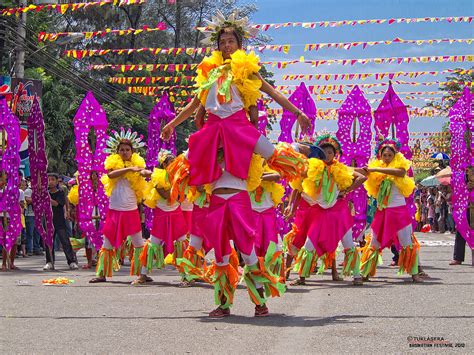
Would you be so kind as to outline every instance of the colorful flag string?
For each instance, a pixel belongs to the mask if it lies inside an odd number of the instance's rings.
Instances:
[[[53,10],[61,14],[64,14],[69,11],[73,12],[78,10],[91,8],[94,7],[101,7],[105,5],[119,6],[134,5],[138,5],[146,3],[146,0],[102,0],[104,1],[90,2],[74,3],[56,4],[36,5],[32,4],[25,7],[8,8],[0,10],[0,15],[5,16],[19,15],[22,13],[32,12],[49,11]]]
[[[53,42],[57,40],[58,38],[77,35],[82,35],[86,40],[97,37],[103,37],[110,34],[115,35],[121,36],[132,35],[139,35],[137,34],[166,30],[166,26],[163,22],[159,22],[155,27],[144,26],[139,29],[130,28],[128,29],[116,30],[108,28],[99,31],[77,32],[64,32],[50,33],[40,32],[38,35],[38,42],[44,42],[48,41]]]
[[[412,23],[437,22],[460,23],[471,23],[473,18],[472,16],[461,16],[457,17],[431,17],[409,18],[397,18],[375,19],[349,20],[324,21],[308,22],[291,22],[279,23],[257,24],[252,26],[263,31],[267,31],[271,29],[278,29],[292,27],[299,27],[308,29],[323,28],[331,28],[345,26],[350,26],[374,24],[388,24],[388,25],[405,23],[408,24]],[[206,30],[208,27],[199,27],[198,30]]]
[[[90,70],[106,70],[106,69],[123,72],[136,71],[154,71],[161,70],[159,71],[178,72],[192,70],[196,68],[198,64],[126,64],[122,65],[110,64],[103,64],[99,65],[91,65],[87,68]]]
[[[194,76],[180,76],[176,77],[167,76],[163,77],[113,77],[109,78],[109,83],[122,84],[122,85],[129,84],[127,85],[134,84],[146,84],[144,85],[159,83],[172,83],[177,84],[181,82],[182,80],[186,80],[190,81],[194,79]]]
[[[99,56],[103,56],[109,54],[124,55],[128,55],[134,53],[138,53],[147,52],[153,55],[163,54],[167,54],[175,56],[179,54],[185,53],[189,55],[195,55],[193,54],[204,55],[211,54],[212,48],[208,47],[198,48],[191,47],[189,48],[140,48],[118,49],[105,49],[71,50],[67,50],[63,52],[66,57],[72,57],[77,59],[81,59],[87,57]]]
[[[380,45],[405,44],[428,45],[443,43],[451,44],[460,43],[472,44],[474,39],[470,38],[454,39],[447,38],[425,39],[403,39],[398,37],[391,40],[367,41],[343,42],[313,43],[314,44],[273,44],[253,46],[248,46],[246,50],[255,50],[261,52],[266,51],[266,50],[288,54],[292,47],[297,47],[304,46],[304,52],[315,51],[323,49],[340,49],[349,50],[353,48],[359,48],[366,49],[364,48]]]
[[[301,63],[309,64],[313,67],[317,67],[321,65],[331,65],[335,64],[346,65],[351,65],[360,64],[364,65],[369,63],[380,64],[424,63],[437,62],[470,62],[474,61],[474,55],[470,54],[468,55],[456,55],[434,56],[403,57],[373,58],[345,59],[335,59],[313,60],[307,60],[302,56],[299,60],[281,61],[267,61],[261,62],[261,64],[270,65],[279,69],[283,69],[290,65]]]
[[[454,73],[462,75],[467,74],[471,74],[474,70],[468,69],[446,69],[448,70],[436,71],[412,71],[404,72],[406,71],[389,72],[367,73],[344,73],[338,74],[328,73],[306,74],[291,74],[282,76],[282,80],[324,80],[329,81],[330,79],[335,80],[364,80],[368,78],[373,78],[376,80],[382,80],[387,78],[391,80],[395,78],[402,77],[416,78],[420,76],[430,75],[433,76]]]

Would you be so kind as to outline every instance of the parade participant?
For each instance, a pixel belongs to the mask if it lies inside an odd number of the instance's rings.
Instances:
[[[257,227],[257,232],[255,242],[256,254],[260,257],[265,258],[269,268],[274,274],[279,275],[282,282],[285,280],[285,274],[282,250],[281,247],[281,239],[278,234],[276,209],[282,202],[285,190],[283,186],[277,183],[280,179],[280,175],[267,167],[269,166],[264,166],[263,172],[260,185],[254,190],[249,192],[253,212]]]
[[[150,236],[140,257],[143,263],[147,268],[150,273],[154,266],[159,269],[164,267],[164,256],[169,254],[173,255],[174,264],[176,259],[181,258],[187,245],[186,236],[188,229],[186,220],[182,212],[179,202],[171,196],[170,189],[171,189],[170,178],[167,168],[175,159],[175,157],[170,151],[160,151],[159,156],[159,161],[161,168],[155,168],[151,176],[151,191],[147,192],[145,200],[145,205],[153,209],[153,224]]]
[[[87,264],[82,266],[82,269],[89,269],[96,265],[94,247],[91,241],[84,235],[79,226],[78,206],[79,202],[79,186],[76,178],[74,184],[69,191],[68,195],[68,199],[70,203],[71,219],[74,224],[73,231],[76,238],[70,238],[72,243],[77,243],[77,245],[73,245],[74,250],[84,247],[87,261]],[[97,190],[98,176],[97,171],[92,171],[90,174],[90,178],[92,182],[92,187],[95,192]],[[97,229],[100,217],[97,205],[94,205],[93,213],[92,217]]]
[[[218,48],[198,66],[197,95],[174,120],[163,128],[162,137],[166,139],[170,137],[174,127],[186,119],[202,105],[208,113],[208,118],[203,128],[189,137],[190,185],[198,186],[212,183],[212,193],[209,210],[206,220],[206,236],[214,249],[216,258],[214,281],[217,309],[210,313],[211,317],[223,317],[229,315],[238,278],[237,270],[229,264],[231,249],[231,239],[240,252],[246,265],[244,278],[247,284],[251,300],[256,304],[255,316],[267,316],[265,289],[275,295],[282,293],[278,278],[270,276],[260,262],[256,254],[254,242],[256,229],[246,185],[252,155],[254,151],[268,161],[268,165],[284,177],[291,180],[300,175],[304,167],[302,158],[288,146],[275,147],[251,125],[246,112],[251,112],[261,94],[260,90],[268,94],[278,103],[295,114],[303,130],[309,128],[309,121],[307,117],[263,79],[258,72],[260,68],[258,58],[253,53],[247,54],[242,49],[242,40],[252,35],[246,18],[240,19],[234,13],[227,19],[219,13],[208,26],[210,36],[207,40],[217,43]]]
[[[104,238],[103,245],[99,253],[96,271],[97,278],[90,279],[90,283],[106,282],[106,277],[111,277],[113,269],[118,270],[119,265],[116,256],[116,252],[129,235],[134,249],[130,273],[139,276],[131,285],[140,284],[148,280],[146,267],[140,263],[139,258],[145,244],[142,236],[141,221],[137,205],[142,202],[147,185],[144,176],[150,176],[151,172],[145,169],[145,160],[135,151],[145,145],[137,135],[128,129],[126,133],[122,127],[120,133],[116,132],[107,141],[108,148],[106,151],[111,154],[106,158],[104,165],[108,173],[101,178],[106,194],[109,198],[109,210],[107,214],[103,230]]]
[[[361,259],[361,272],[364,277],[374,276],[379,259],[383,249],[389,247],[393,244],[401,248],[398,262],[399,268],[399,274],[405,272],[412,275],[413,282],[423,282],[419,273],[419,250],[420,246],[413,233],[412,226],[412,219],[405,199],[410,196],[415,186],[414,179],[408,176],[407,172],[412,163],[400,153],[400,141],[387,138],[378,143],[375,150],[376,158],[365,168],[368,173],[368,179],[364,184],[368,194],[377,200],[377,209],[371,225],[372,235],[370,244],[364,249]]]
[[[211,193],[211,185],[199,186],[188,194],[187,200],[193,203],[192,215],[189,236],[189,244],[183,255],[183,258],[176,261],[182,271],[186,274],[186,280],[189,282],[198,279],[205,281],[209,281],[206,276],[207,270],[205,262],[205,254],[210,251],[211,247],[205,237],[204,231],[205,227],[204,223],[208,212]]]
[[[345,254],[343,275],[354,275],[353,285],[362,285],[362,280],[359,273],[360,263],[360,257],[353,240],[352,231],[353,220],[346,195],[361,185],[366,180],[365,176],[357,172],[337,160],[342,153],[341,145],[337,139],[329,134],[318,137],[314,144],[324,151],[325,160],[313,158],[308,159],[308,169],[305,177],[298,188],[303,192],[301,203],[303,204],[304,218],[296,228],[306,233],[307,238],[296,259],[295,271],[298,271],[300,278],[294,281],[291,285],[305,285],[305,279],[309,277],[318,257],[323,261],[319,272],[323,272],[325,268],[332,268],[333,280],[340,281],[336,268],[335,254],[339,241],[343,244]]]

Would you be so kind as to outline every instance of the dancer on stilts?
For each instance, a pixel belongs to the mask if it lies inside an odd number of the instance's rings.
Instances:
[[[305,131],[310,125],[307,117],[263,79],[258,72],[260,68],[258,58],[253,53],[247,54],[242,49],[242,39],[251,37],[253,28],[249,27],[246,18],[238,19],[235,13],[227,19],[219,12],[208,26],[210,36],[208,40],[217,44],[218,48],[199,65],[197,81],[198,85],[197,96],[183,110],[180,114],[163,129],[162,137],[166,139],[171,135],[175,126],[186,119],[202,105],[208,113],[208,119],[201,130],[190,136],[189,143],[190,185],[199,186],[212,183],[212,193],[208,214],[205,220],[206,229],[204,233],[215,251],[216,262],[213,266],[214,274],[215,300],[218,308],[211,312],[209,316],[218,318],[230,315],[230,310],[238,280],[237,270],[229,264],[231,252],[231,239],[240,252],[246,265],[244,276],[252,302],[255,303],[255,316],[268,316],[266,301],[267,295],[278,296],[284,291],[284,286],[279,282],[279,278],[266,270],[262,259],[257,257],[255,249],[256,227],[246,183],[253,151],[266,159],[270,168],[289,180],[297,178],[304,169],[303,158],[287,145],[274,146],[252,126],[246,113],[259,114],[256,108],[257,100],[261,95],[260,90],[268,94],[278,103],[296,115],[301,126]]]
[[[145,160],[135,151],[144,145],[136,132],[132,133],[129,128],[126,133],[122,127],[120,133],[116,132],[107,141],[107,152],[111,154],[106,158],[104,165],[108,173],[101,178],[106,194],[109,198],[109,208],[103,230],[104,238],[103,245],[99,253],[96,271],[96,278],[90,279],[90,283],[106,282],[106,277],[112,277],[113,270],[118,270],[119,266],[116,253],[129,235],[134,248],[130,274],[139,276],[131,285],[141,284],[152,280],[147,277],[147,268],[140,263],[140,255],[146,242],[142,237],[141,221],[138,208],[144,197],[144,192],[147,188],[145,177],[150,176],[151,172],[145,169]]]
[[[322,273],[326,268],[331,268],[333,280],[338,281],[342,280],[337,273],[335,257],[338,244],[341,240],[345,254],[343,274],[347,276],[352,274],[354,278],[353,285],[362,285],[362,280],[359,273],[360,263],[359,253],[353,241],[352,232],[353,220],[346,195],[361,185],[366,180],[365,176],[355,171],[351,168],[338,161],[338,157],[343,153],[337,138],[329,135],[322,135],[315,141],[314,145],[324,150],[325,160],[313,158],[308,159],[308,168],[306,176],[298,188],[302,193],[302,198],[300,202],[302,206],[302,212],[295,222],[296,230],[299,234],[298,243],[302,242],[301,235],[307,237],[297,256],[294,270],[298,272],[299,278],[290,284],[295,285],[304,285],[306,278],[310,276],[318,258],[321,258],[322,263],[318,273]]]
[[[368,173],[368,179],[364,185],[369,195],[377,199],[377,209],[371,225],[372,235],[370,244],[363,248],[361,259],[361,273],[366,278],[375,275],[377,266],[381,261],[381,255],[384,248],[390,248],[392,244],[402,248],[400,254],[398,263],[399,267],[399,274],[406,273],[412,275],[413,282],[422,282],[418,267],[420,246],[413,233],[411,216],[405,199],[410,196],[415,187],[414,180],[406,174],[412,163],[399,152],[400,144],[398,140],[388,138],[379,142],[376,147],[375,152],[377,159],[373,160],[365,169]]]

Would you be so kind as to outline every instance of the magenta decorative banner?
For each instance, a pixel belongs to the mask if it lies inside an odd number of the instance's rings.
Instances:
[[[316,105],[303,81],[296,89],[293,94],[289,97],[289,101],[295,105],[296,107],[307,115],[311,122],[311,126],[308,132],[300,132],[300,139],[305,136],[312,137],[315,129]],[[283,115],[280,121],[281,132],[278,141],[282,142],[293,143],[293,138],[291,132],[297,118],[293,113],[283,109]]]
[[[265,136],[267,135],[266,128],[268,124],[268,118],[265,106],[264,105],[263,100],[258,100],[257,104],[258,112],[258,129],[261,134]]]
[[[46,155],[44,130],[45,130],[43,117],[38,99],[35,96],[31,113],[27,118],[28,130],[28,146],[30,165],[30,174],[32,194],[32,205],[35,216],[34,220],[36,229],[42,238],[45,244],[49,247],[53,247],[54,226],[52,220],[52,212],[49,192],[48,191],[48,180],[47,173],[48,163]]]
[[[394,126],[396,134],[396,138],[401,142],[401,152],[407,159],[411,160],[412,154],[408,143],[409,141],[409,134],[408,130],[409,116],[406,106],[395,92],[391,83],[380,104],[374,113],[374,126],[376,134],[376,141],[381,136],[384,138],[391,136],[391,127]]]
[[[165,141],[160,138],[160,135],[162,127],[172,120],[175,116],[174,106],[169,100],[168,94],[165,92],[158,103],[153,108],[149,117],[147,151],[146,156],[147,168],[152,169],[159,166],[158,155],[161,149],[166,149],[176,154],[176,131],[174,131],[169,141]],[[152,230],[153,216],[152,210],[145,206],[144,210],[145,216],[145,224],[148,230]]]
[[[451,142],[451,157],[450,164],[452,171],[451,185],[453,190],[453,217],[455,221],[457,231],[461,234],[468,244],[470,248],[474,248],[474,231],[470,226],[467,219],[468,208],[470,203],[474,203],[474,189],[468,191],[467,184],[466,169],[469,167],[474,167],[474,145],[472,139],[472,135],[474,131],[474,107],[473,96],[470,92],[469,88],[465,87],[462,95],[449,111],[450,122]],[[471,139],[470,151],[467,145],[465,137],[466,132],[469,132]]]
[[[158,154],[161,149],[166,149],[176,154],[176,132],[173,132],[171,139],[167,142],[161,139],[160,135],[162,127],[172,120],[175,116],[174,106],[169,100],[167,93],[164,93],[160,100],[153,108],[149,117],[147,151],[146,159],[148,168],[152,168],[158,166]]]
[[[371,153],[371,147],[370,143],[372,138],[371,125],[372,121],[371,108],[367,100],[358,86],[356,85],[351,91],[339,110],[338,111],[338,128],[336,135],[342,146],[343,154],[340,158],[340,161],[349,166],[362,167],[368,164]],[[367,193],[364,187],[360,186],[359,188],[353,191],[349,197],[353,202],[355,211],[353,231],[354,238],[358,239],[362,232],[364,232],[366,224],[367,200]],[[358,123],[360,128],[355,141],[353,141],[353,125]]]
[[[0,97],[0,130],[2,137],[6,143],[5,147],[0,145],[1,154],[0,155],[0,172],[5,173],[6,181],[4,188],[0,190],[0,218],[9,217],[9,221],[5,230],[2,223],[0,223],[0,241],[2,246],[9,252],[15,244],[17,239],[20,235],[22,227],[21,224],[21,210],[19,202],[19,174],[20,158],[19,154],[20,142],[20,127],[18,119],[13,114],[9,108],[5,97]]]
[[[391,130],[393,125],[394,137],[400,141],[401,147],[400,151],[407,159],[412,160],[412,153],[408,143],[409,143],[409,133],[408,129],[409,117],[406,106],[395,92],[391,83],[380,104],[374,113],[374,126],[376,134],[376,140],[380,137],[384,138],[391,136]],[[413,194],[405,199],[413,219],[413,226],[416,226],[415,216],[416,212],[416,207],[414,203],[414,199]],[[410,168],[408,175],[413,177],[413,170]]]
[[[105,112],[95,98],[92,92],[88,92],[79,107],[74,118],[74,125],[76,154],[75,158],[78,163],[78,182],[79,200],[77,210],[79,227],[93,244],[98,251],[102,246],[102,231],[108,209],[108,200],[101,182],[101,176],[105,173],[104,164],[107,154],[105,151],[106,147],[108,122],[107,121]],[[93,182],[92,177],[93,173],[97,175],[97,181]]]

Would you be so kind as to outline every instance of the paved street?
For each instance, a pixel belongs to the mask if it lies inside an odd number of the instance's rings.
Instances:
[[[58,253],[57,272],[42,272],[43,257],[19,258],[16,263],[22,271],[0,273],[0,353],[242,353],[390,353],[446,351],[445,345],[449,351],[474,354],[474,269],[471,265],[471,252],[466,253],[466,265],[450,266],[454,235],[423,234],[418,237],[423,244],[421,258],[426,271],[432,277],[423,284],[412,284],[409,276],[397,276],[395,268],[388,267],[391,257],[389,250],[384,252],[384,265],[372,281],[359,288],[352,287],[349,278],[342,282],[332,282],[329,274],[311,277],[307,286],[291,287],[283,298],[269,300],[271,317],[257,319],[253,317],[253,307],[243,285],[237,290],[232,317],[218,320],[209,319],[206,314],[213,309],[213,289],[209,286],[200,284],[190,288],[179,288],[177,272],[170,269],[153,273],[154,282],[147,286],[133,287],[129,285],[128,267],[124,267],[109,283],[92,285],[87,282],[94,274],[89,270],[68,271],[62,253]],[[41,280],[60,276],[71,278],[76,282],[67,286],[43,286]],[[425,342],[430,348],[410,348],[410,340],[412,344]],[[84,262],[83,251],[79,251],[80,263]],[[423,339],[436,336],[441,339]]]

